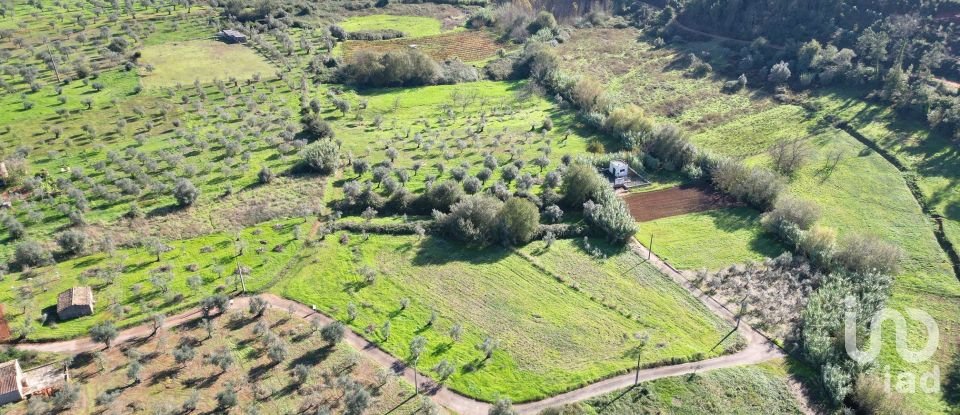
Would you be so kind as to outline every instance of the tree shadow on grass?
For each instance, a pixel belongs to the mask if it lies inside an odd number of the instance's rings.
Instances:
[[[298,365],[304,365],[310,367],[315,366],[325,360],[334,352],[334,348],[328,345],[320,348],[309,350],[300,356],[291,360],[287,365],[287,369],[292,369]]]
[[[204,389],[208,388],[217,382],[221,374],[217,374],[212,376],[202,377],[204,376],[199,376],[184,380],[181,384],[187,389]]]
[[[435,357],[444,354],[452,348],[453,344],[453,342],[448,342],[446,343],[435,346],[430,355]]]
[[[248,375],[248,380],[255,382],[262,380],[264,376],[280,363],[274,362],[268,362],[254,367],[249,370]]]
[[[483,248],[473,247],[432,236],[422,240],[412,262],[414,266],[435,265],[442,265],[455,262],[466,262],[472,264],[489,264],[496,263],[512,255],[511,250],[498,246],[494,246]]]
[[[157,372],[150,378],[149,385],[153,386],[163,382],[170,379],[173,379],[179,371],[179,368],[170,368]]]
[[[945,375],[943,399],[952,406],[956,406],[960,405],[960,354],[954,356],[953,362],[948,369],[946,376]]]

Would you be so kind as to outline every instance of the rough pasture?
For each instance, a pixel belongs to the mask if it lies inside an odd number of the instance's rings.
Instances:
[[[414,39],[405,38],[381,41],[346,41],[343,46],[344,56],[349,59],[350,55],[363,51],[370,51],[379,53],[410,48],[417,48],[436,60],[441,61],[452,59],[459,59],[465,62],[476,62],[485,60],[495,55],[497,51],[508,46],[498,43],[495,36],[488,32],[471,30]]]

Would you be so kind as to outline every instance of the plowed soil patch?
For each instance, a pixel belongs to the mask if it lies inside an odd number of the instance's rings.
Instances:
[[[0,303],[0,341],[7,340],[10,336],[10,332],[8,323],[5,318],[5,311],[4,306]]]
[[[632,215],[638,222],[644,222],[661,218],[740,205],[736,201],[715,191],[699,187],[680,187],[641,193],[628,194],[624,198]]]

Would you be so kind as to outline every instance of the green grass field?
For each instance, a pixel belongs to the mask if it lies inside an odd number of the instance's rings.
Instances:
[[[689,45],[689,50],[679,50],[668,48],[657,48],[642,40],[640,31],[629,29],[589,29],[575,31],[570,40],[560,45],[558,51],[564,58],[563,67],[573,73],[588,73],[606,86],[606,92],[614,102],[630,102],[640,106],[657,121],[675,123],[690,131],[698,132],[723,123],[738,120],[742,117],[772,107],[772,102],[762,93],[748,90],[732,94],[723,93],[720,89],[721,80],[712,74],[702,77],[687,76],[686,69],[677,61],[691,51],[718,53],[717,45],[709,43],[694,43]]]
[[[765,258],[777,256],[786,250],[775,237],[763,231],[759,223],[759,215],[757,211],[749,208],[725,208],[705,212],[693,213],[650,221],[641,223],[637,239],[645,245],[649,245],[651,234],[653,238],[653,251],[660,257],[679,269],[692,270],[702,269],[717,270],[736,263],[761,260]]]
[[[240,44],[229,44],[214,40],[191,40],[179,42],[172,42],[143,47],[142,52],[142,60],[144,64],[153,66],[153,70],[141,70],[144,85],[151,88],[181,84],[188,85],[198,80],[202,83],[208,83],[216,79],[226,81],[233,78],[244,80],[252,78],[256,74],[266,77],[272,77],[277,69],[252,49]]]
[[[448,384],[461,393],[488,401],[502,395],[519,402],[546,397],[626,370],[635,364],[636,333],[647,332],[651,337],[651,347],[643,353],[642,361],[651,363],[673,358],[710,357],[735,344],[732,338],[712,352],[711,348],[730,330],[671,283],[641,264],[635,273],[641,280],[603,278],[619,268],[614,264],[632,261],[625,254],[597,271],[595,261],[568,243],[559,244],[537,257],[538,246],[527,247],[538,263],[548,264],[554,255],[566,257],[568,267],[583,270],[585,277],[574,279],[580,290],[559,282],[523,257],[497,247],[478,252],[434,238],[419,242],[413,237],[370,236],[368,240],[353,234],[348,245],[342,245],[330,236],[293,276],[274,287],[276,293],[316,307],[342,320],[392,354],[402,358],[408,356],[408,344],[416,334],[427,338],[427,349],[418,366],[428,369],[444,358],[458,368]],[[498,341],[501,347],[488,362],[475,347],[488,335]],[[661,297],[647,301],[624,297],[620,289],[665,293]],[[374,284],[366,284],[357,272],[364,266],[379,272]],[[453,324],[463,325],[463,340],[453,343],[446,334]],[[389,338],[383,337],[382,326],[389,321],[391,325]],[[426,324],[433,309],[439,317],[433,325]],[[357,317],[351,320],[347,311],[352,303]],[[403,297],[411,301],[405,310],[400,308]],[[607,307],[603,303],[615,305],[620,312]]]
[[[410,179],[406,188],[416,192],[422,189],[424,177],[441,176],[436,164],[444,164],[448,176],[451,168],[465,163],[467,174],[474,175],[484,167],[482,163],[486,153],[494,154],[501,166],[519,159],[526,163],[520,171],[536,176],[544,174],[532,161],[540,155],[545,147],[549,148],[551,164],[547,169],[555,168],[563,155],[585,154],[588,141],[601,140],[600,136],[583,128],[571,113],[559,109],[542,97],[521,95],[525,82],[502,82],[482,81],[468,84],[355,91],[346,96],[353,102],[366,102],[367,110],[344,116],[331,109],[325,113],[342,139],[344,149],[355,157],[364,158],[372,165],[388,160],[387,148],[398,150],[393,166],[410,171],[416,163],[422,166]],[[548,116],[554,122],[554,128],[546,133],[539,128]],[[372,172],[358,178],[347,171],[344,179],[371,179]],[[498,169],[486,184],[491,185],[501,176]],[[418,134],[428,145],[416,143]]]
[[[0,302],[7,305],[6,316],[13,331],[22,326],[25,318],[29,318],[34,329],[27,339],[39,341],[83,336],[97,322],[111,320],[122,326],[136,325],[147,320],[152,312],[171,314],[196,305],[199,300],[217,290],[239,292],[239,280],[233,274],[239,264],[249,270],[244,279],[247,290],[255,292],[269,287],[284,275],[284,268],[300,251],[301,242],[294,239],[294,228],[302,225],[301,219],[264,224],[241,231],[239,244],[233,234],[219,233],[193,239],[168,242],[169,252],[162,254],[160,262],[144,249],[119,249],[112,255],[102,253],[61,262],[55,266],[33,269],[30,276],[19,273],[9,275],[0,282]],[[56,297],[62,291],[77,285],[91,285],[95,292],[96,308],[93,316],[58,322],[55,316]],[[151,274],[160,268],[167,268],[168,282],[167,293],[151,282]],[[119,268],[112,282],[94,273]],[[198,288],[189,286],[188,281],[191,276],[200,276]],[[41,313],[53,313],[44,325],[39,324]],[[122,306],[123,311],[118,313],[114,303]],[[237,256],[242,246],[244,255]]]
[[[441,21],[430,17],[377,14],[375,15],[357,16],[349,18],[339,23],[341,27],[349,32],[387,30],[397,30],[403,32],[406,38],[415,38],[436,35],[443,32]]]
[[[942,342],[934,361],[911,365],[896,356],[892,335],[886,336],[879,366],[890,366],[894,374],[903,371],[921,374],[934,366],[948,367],[957,341],[956,332],[960,318],[946,310],[960,306],[957,295],[960,285],[933,233],[934,225],[911,194],[903,174],[870,149],[847,134],[831,129],[825,116],[836,115],[895,155],[915,176],[918,187],[934,213],[944,216],[945,233],[952,242],[960,239],[960,190],[955,146],[917,121],[906,121],[889,110],[860,99],[868,91],[836,89],[815,93],[810,97],[813,110],[774,103],[765,92],[749,90],[731,94],[721,93],[723,78],[712,76],[692,79],[677,59],[690,52],[710,51],[715,59],[723,55],[716,43],[692,42],[676,47],[656,49],[626,32],[596,30],[581,32],[560,48],[574,58],[564,62],[565,69],[586,73],[604,81],[614,96],[635,103],[660,120],[678,123],[693,132],[692,138],[701,148],[763,165],[768,163],[767,149],[778,140],[800,138],[807,142],[812,156],[805,168],[787,180],[788,192],[819,203],[823,211],[821,224],[837,228],[841,236],[856,232],[874,234],[897,244],[905,251],[901,274],[897,274],[890,303],[893,308],[916,307],[932,314],[940,325]],[[642,224],[639,239],[646,244],[651,232],[655,235],[654,250],[680,268],[719,268],[735,262],[772,255],[771,242],[748,243],[759,235],[760,230],[739,229],[740,239],[718,233],[715,219],[696,213]],[[947,409],[939,395],[909,394],[906,400],[924,412],[941,412]],[[921,326],[912,325],[910,340],[919,344],[926,338]],[[828,160],[839,153],[841,161],[834,167]]]
[[[588,413],[616,415],[629,415],[641,413],[700,414],[708,413],[717,414],[775,413],[780,414],[802,414],[786,384],[787,363],[779,360],[752,366],[715,370],[699,374],[666,378],[643,383],[639,387],[615,392],[586,401],[584,406]]]

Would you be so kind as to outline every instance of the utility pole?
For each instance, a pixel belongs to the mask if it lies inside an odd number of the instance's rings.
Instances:
[[[635,383],[634,386],[638,385],[639,382],[640,368],[642,353],[638,352],[638,356],[637,360],[636,371]]]
[[[650,237],[650,241],[648,247],[648,253],[647,260],[650,261],[652,253],[653,241],[653,234],[651,234]]]
[[[415,390],[415,395],[419,395],[419,389],[418,372],[417,368],[418,364],[419,356],[414,362],[414,368]]]
[[[245,294],[245,283],[243,277],[243,269],[238,260],[237,259],[236,265],[237,263],[237,269],[239,276],[241,287],[241,294]]]
[[[47,46],[48,56],[49,54],[50,63],[54,71],[57,78],[58,84],[63,82],[62,81],[58,68],[56,61],[56,57],[52,54],[49,43]]]

